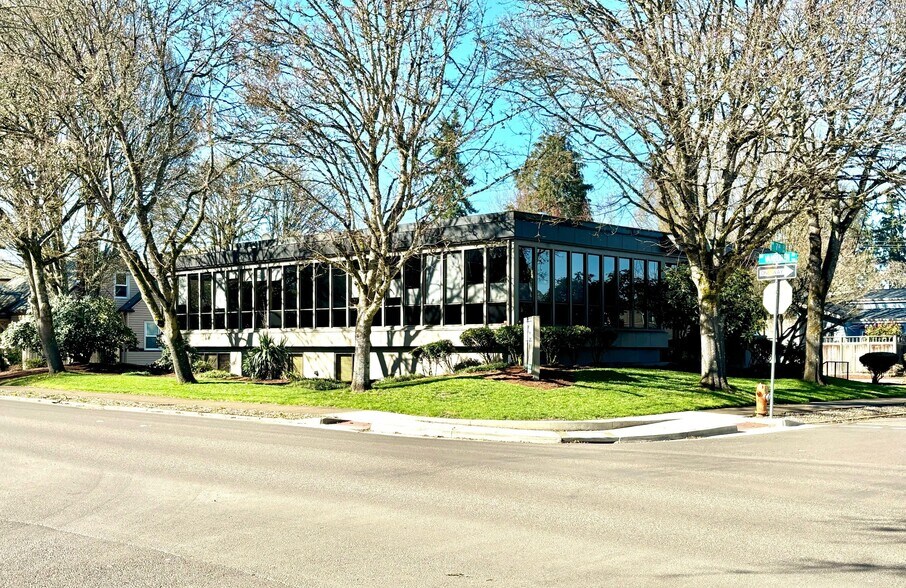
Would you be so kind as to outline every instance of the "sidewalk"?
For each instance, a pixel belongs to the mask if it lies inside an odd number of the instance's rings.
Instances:
[[[78,406],[191,414],[226,415],[328,429],[403,436],[531,443],[624,443],[698,438],[741,433],[767,433],[799,425],[794,416],[842,408],[903,406],[906,412],[906,398],[890,398],[775,405],[775,419],[753,417],[754,407],[727,408],[585,421],[505,421],[434,418],[375,411],[363,411],[318,407],[175,398],[129,394],[64,391],[27,387],[0,387],[0,397],[18,397]]]

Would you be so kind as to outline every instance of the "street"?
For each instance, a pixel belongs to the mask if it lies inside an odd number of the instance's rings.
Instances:
[[[616,446],[562,445],[546,446],[402,438],[205,418],[77,408],[0,400],[0,586],[361,586],[858,585],[906,586],[906,419],[877,420],[770,434]]]

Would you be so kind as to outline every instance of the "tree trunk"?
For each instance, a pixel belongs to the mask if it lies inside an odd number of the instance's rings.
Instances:
[[[729,386],[726,375],[726,362],[724,317],[719,306],[719,293],[715,283],[706,273],[700,270],[693,265],[691,269],[692,277],[697,289],[700,313],[701,365],[700,376],[700,385],[711,390],[728,390]]]
[[[816,215],[811,213],[809,221],[809,253],[806,271],[808,286],[808,292],[805,337],[805,360],[803,377],[805,381],[823,385],[823,322],[827,289],[822,270],[823,260],[823,248],[820,221]]]
[[[179,328],[177,318],[174,311],[166,310],[164,324],[162,331],[164,337],[165,343],[170,351],[173,365],[174,373],[179,383],[197,383],[192,371],[191,361],[186,340]]]
[[[353,372],[351,386],[352,392],[363,392],[371,388],[370,374],[371,332],[378,303],[376,308],[360,307],[355,329],[355,345],[353,361]]]
[[[825,384],[823,376],[823,352],[824,318],[827,298],[842,249],[843,241],[852,221],[850,215],[839,219],[835,217],[829,232],[827,248],[822,257],[822,241],[820,220],[816,214],[810,214],[809,229],[809,257],[807,267],[808,289],[807,314],[805,334],[805,360],[803,380],[821,385]]]
[[[56,336],[52,318],[52,310],[44,272],[44,266],[40,254],[24,248],[21,252],[26,265],[26,271],[29,282],[32,311],[36,320],[36,327],[42,347],[43,354],[50,374],[64,372],[65,368]]]

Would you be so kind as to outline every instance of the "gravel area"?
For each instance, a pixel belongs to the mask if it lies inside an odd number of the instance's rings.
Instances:
[[[783,416],[801,423],[808,424],[831,423],[844,423],[869,419],[899,417],[906,416],[906,405],[893,405],[890,406],[837,408],[814,412],[788,413]]]

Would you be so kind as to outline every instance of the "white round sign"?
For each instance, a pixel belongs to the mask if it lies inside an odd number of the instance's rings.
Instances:
[[[793,293],[792,287],[786,279],[779,281],[771,281],[764,290],[763,299],[763,304],[765,308],[769,313],[774,314],[777,304],[777,289],[779,285],[779,306],[775,311],[780,314],[785,313],[792,303]]]

